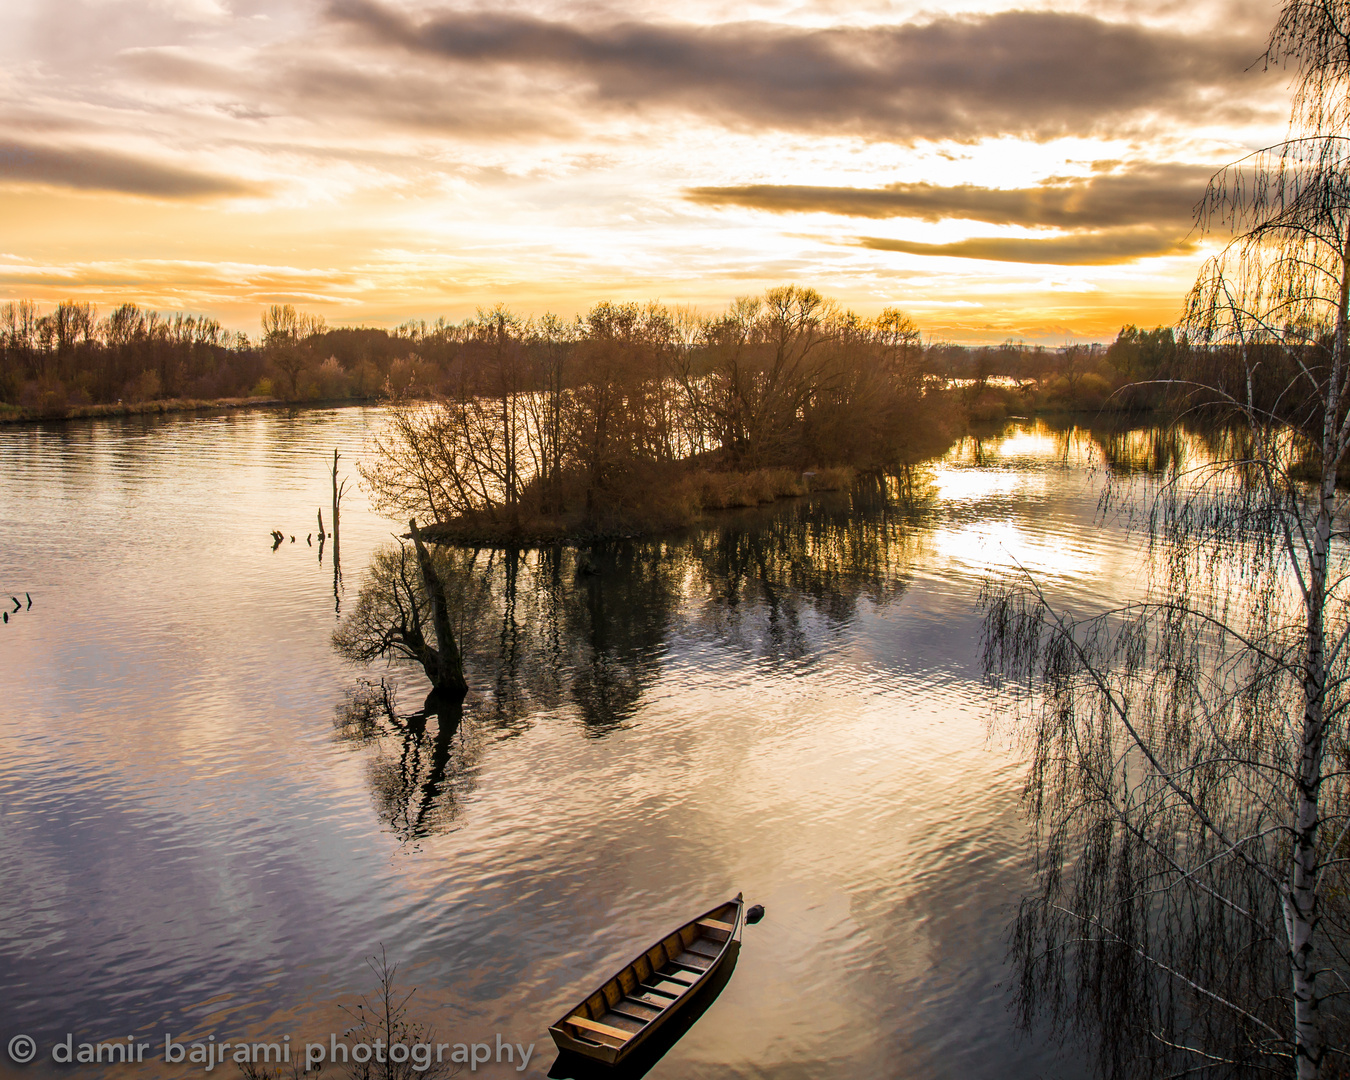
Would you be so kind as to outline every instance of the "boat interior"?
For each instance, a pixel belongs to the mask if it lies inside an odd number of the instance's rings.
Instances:
[[[740,905],[733,901],[686,925],[654,945],[601,987],[561,1022],[570,1028],[569,1034],[581,1042],[618,1049],[679,1004],[721,956],[735,928]]]

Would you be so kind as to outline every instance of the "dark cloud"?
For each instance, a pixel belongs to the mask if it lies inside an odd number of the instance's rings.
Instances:
[[[939,256],[1018,263],[1060,265],[1108,265],[1125,263],[1149,256],[1186,254],[1194,250],[1195,242],[1171,233],[1146,229],[1122,229],[1049,238],[974,238],[945,244],[928,244],[882,238],[863,237],[858,242],[859,247],[926,256]]]
[[[1195,208],[1214,169],[1208,166],[1162,164],[1135,167],[1126,171],[1079,178],[1053,178],[1033,187],[1000,189],[971,185],[943,186],[925,183],[898,183],[879,188],[866,188],[762,184],[725,187],[697,187],[686,190],[686,199],[708,205],[735,205],[777,213],[818,212],[877,219],[900,217],[932,221],[951,218],[1005,225],[1098,229],[1143,224],[1186,228],[1193,222]]]
[[[1200,112],[1214,120],[1252,115],[1238,93],[1244,79],[1255,88],[1256,75],[1244,72],[1261,51],[1261,39],[1210,33],[1194,36],[1063,12],[1010,11],[980,16],[938,18],[926,23],[812,30],[759,23],[704,25],[628,22],[598,27],[505,13],[448,10],[418,23],[373,0],[332,0],[329,15],[357,32],[357,41],[454,63],[460,69],[506,65],[555,83],[560,72],[595,100],[622,108],[664,103],[751,125],[861,133],[896,139],[929,138],[973,139],[992,134],[1048,137],[1106,131],[1159,113],[1190,120]]]
[[[1069,235],[1041,238],[976,238],[945,244],[928,244],[888,238],[862,238],[859,245],[876,250],[998,261],[1058,265],[1109,265],[1162,254],[1183,254],[1194,250],[1194,211],[1214,170],[1209,166],[1170,163],[1115,169],[1116,162],[1105,162],[1098,173],[1087,177],[1055,177],[1033,187],[1001,189],[969,185],[945,186],[923,183],[898,183],[879,188],[770,185],[692,188],[685,197],[706,205],[737,205],[776,213],[819,212],[875,219],[901,218],[931,221],[957,219],[1001,225],[1072,230]]]
[[[298,64],[278,76],[278,88],[298,114],[310,116],[321,111],[348,129],[354,117],[382,127],[393,126],[434,133],[492,139],[502,137],[533,136],[568,137],[576,132],[569,116],[555,101],[508,93],[488,72],[475,73],[476,77],[454,80],[419,71],[367,71],[321,59]]]
[[[163,199],[189,199],[258,194],[257,187],[233,178],[212,176],[109,151],[62,148],[0,139],[0,184],[31,183],[86,190],[109,191]]]
[[[383,131],[390,128],[484,138],[529,135],[564,137],[575,130],[565,107],[537,94],[511,94],[492,71],[450,71],[444,65],[410,64],[405,56],[390,64],[356,64],[349,53],[319,49],[281,50],[257,66],[232,68],[172,52],[148,49],[125,52],[119,59],[120,66],[134,75],[169,86],[203,91],[219,99],[212,107],[221,114],[250,124],[282,115],[302,116],[310,124],[336,125],[349,137],[356,121]]]

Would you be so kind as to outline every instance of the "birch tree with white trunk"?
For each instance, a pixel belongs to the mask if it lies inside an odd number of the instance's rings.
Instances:
[[[1045,1015],[1095,1032],[1101,1071],[1111,1077],[1284,1075],[1302,1080],[1347,1075],[1350,1025],[1343,997],[1350,988],[1350,746],[1346,726],[1350,625],[1345,497],[1350,431],[1347,355],[1350,247],[1350,2],[1286,4],[1270,40],[1267,61],[1295,71],[1295,98],[1290,138],[1216,174],[1202,203],[1201,226],[1231,241],[1203,269],[1186,303],[1189,370],[1174,372],[1189,454],[1149,480],[1111,478],[1101,505],[1146,535],[1153,578],[1147,597],[1108,611],[1076,617],[1050,601],[1039,582],[1020,574],[986,592],[986,669],[1016,718],[1031,761],[1026,793],[1037,860],[1037,890],[1022,903],[1013,938],[1023,1019]]]

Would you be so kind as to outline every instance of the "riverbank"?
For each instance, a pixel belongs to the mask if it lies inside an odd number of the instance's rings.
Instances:
[[[516,520],[481,515],[428,524],[419,529],[427,541],[443,545],[499,547],[527,549],[560,544],[578,545],[668,532],[702,523],[709,514],[719,511],[752,508],[813,493],[841,491],[852,485],[858,473],[846,466],[813,470],[763,469],[744,472],[716,472],[700,470],[684,475],[664,486],[659,498],[632,507],[612,508],[602,515],[563,514],[549,515],[539,514]]]
[[[1071,382],[1061,377],[1048,380],[1027,380],[1015,385],[1004,383],[971,384],[957,388],[967,420],[972,423],[1008,420],[1020,416],[1064,417],[1079,414],[1108,414],[1131,417],[1152,413],[1166,404],[1164,389],[1160,384],[1143,385],[1120,381],[1110,381],[1096,374],[1087,374]]]
[[[136,402],[121,402],[70,406],[55,410],[34,409],[21,406],[0,404],[0,423],[48,422],[65,420],[164,414],[190,412],[282,407],[286,404],[278,399],[261,397],[257,398],[191,399],[170,399]]]
[[[346,398],[294,401],[273,397],[254,396],[210,399],[175,398],[136,402],[121,402],[70,406],[55,410],[41,410],[0,403],[0,424],[66,421],[70,420],[174,414],[189,412],[216,412],[246,410],[315,409],[367,406],[379,403],[377,398]]]

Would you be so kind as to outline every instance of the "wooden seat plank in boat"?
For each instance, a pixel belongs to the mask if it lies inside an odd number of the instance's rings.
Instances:
[[[692,991],[706,983],[727,958],[738,951],[744,904],[739,894],[731,901],[721,904],[660,939],[549,1028],[558,1049],[578,1053],[609,1064],[617,1064],[694,998]]]
[[[589,1032],[607,1036],[626,1042],[634,1033],[576,1016],[570,1016],[566,1022]]]

